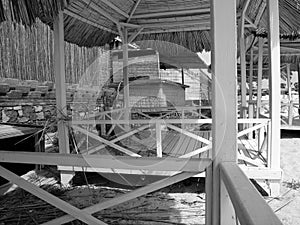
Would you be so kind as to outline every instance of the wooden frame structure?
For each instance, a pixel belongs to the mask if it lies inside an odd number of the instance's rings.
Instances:
[[[106,224],[91,215],[96,212],[121,203],[204,172],[206,176],[206,224],[218,225],[223,224],[236,224],[236,214],[240,224],[269,224],[271,220],[275,225],[281,223],[249,181],[237,165],[237,136],[246,134],[266,125],[256,125],[238,133],[237,104],[237,55],[236,0],[225,1],[211,0],[210,8],[194,10],[188,9],[176,11],[139,14],[135,14],[135,10],[143,0],[136,1],[130,13],[126,13],[111,2],[102,0],[101,1],[127,19],[119,21],[92,1],[92,6],[100,14],[116,25],[119,34],[123,41],[124,76],[125,96],[124,120],[111,121],[112,124],[125,124],[124,128],[128,132],[129,123],[154,124],[156,129],[157,149],[157,158],[143,158],[115,144],[116,139],[110,142],[100,137],[94,137],[103,143],[118,149],[131,157],[109,157],[90,155],[72,155],[69,150],[67,122],[62,115],[66,108],[66,99],[63,43],[64,45],[63,14],[72,15],[80,20],[101,28],[104,27],[93,21],[89,21],[80,15],[74,14],[68,7],[63,13],[60,9],[54,20],[56,90],[58,114],[60,119],[58,126],[59,144],[59,154],[35,153],[15,153],[1,151],[0,161],[7,162],[49,164],[67,168],[62,173],[62,181],[67,182],[73,172],[71,167],[85,167],[95,169],[108,169],[174,172],[171,176],[111,200],[82,209],[78,209],[22,179],[0,166],[0,175],[47,202],[67,213],[68,214],[44,224],[60,224],[78,219],[88,224]],[[206,143],[204,149],[196,150],[196,154],[202,151],[212,148],[209,152],[209,159],[194,159],[190,158],[194,153],[186,155],[180,158],[162,158],[161,141],[161,120],[151,121],[133,121],[129,119],[128,105],[129,96],[127,67],[127,44],[141,33],[186,31],[206,29],[210,22],[212,30],[212,39],[213,107],[212,127],[213,137],[212,142],[187,132],[171,124],[167,125],[172,129],[178,129],[185,134]],[[269,28],[269,36],[268,40],[270,61],[271,112],[271,120],[263,121],[270,124],[270,134],[269,143],[271,151],[269,152],[270,168],[280,173],[279,157],[280,151],[279,147],[280,105],[278,96],[280,92],[279,59],[279,17],[277,0],[267,0],[267,4]],[[150,18],[169,15],[179,15],[199,12],[209,11],[211,14],[210,18],[204,17],[202,21],[198,20],[167,22],[152,22],[142,21],[138,25],[130,22],[139,18]],[[242,8],[240,29],[243,29],[245,20],[253,26],[257,23],[252,22],[243,15],[249,1],[245,1]],[[279,180],[276,174],[277,181],[272,184],[272,195],[279,195]],[[180,121],[180,123],[202,123],[203,121],[189,119]],[[77,126],[83,121],[72,121],[75,129],[85,132],[85,130]],[[243,36],[240,40],[240,55],[244,54]],[[259,123],[263,120],[251,119],[249,123]],[[135,31],[128,36],[128,28],[135,29]],[[259,210],[255,207],[255,203],[261,204]],[[169,120],[168,123],[176,123],[178,120]],[[242,110],[243,115],[245,104],[243,99]],[[116,31],[104,28],[110,32],[115,33]],[[93,124],[102,122],[93,120]],[[246,196],[244,189],[249,189]],[[243,30],[239,30],[239,34],[243,34]],[[207,124],[210,119],[204,119]],[[90,121],[84,121],[86,125]],[[85,4],[90,1],[84,0]],[[244,89],[242,95],[246,94]],[[131,131],[128,135],[135,133]]]

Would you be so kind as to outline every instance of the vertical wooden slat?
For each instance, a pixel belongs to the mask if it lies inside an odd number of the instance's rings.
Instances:
[[[270,107],[271,129],[271,145],[269,150],[271,151],[270,160],[271,165],[270,165],[272,169],[280,169],[280,110],[281,106],[280,85],[281,80],[280,71],[280,51],[279,28],[279,13],[278,0],[267,0],[268,18],[268,25],[269,33],[268,37],[269,57],[269,85],[270,91],[269,95],[270,99]],[[271,183],[271,196],[278,196],[280,193],[280,183]]]
[[[222,212],[222,206],[227,207],[230,203],[225,193],[221,190],[219,164],[220,162],[224,161],[237,162],[237,106],[236,102],[237,98],[236,94],[237,82],[236,58],[237,54],[236,27],[236,0],[231,0],[225,1],[211,0],[211,17],[213,44],[212,51],[213,105],[213,126],[212,124],[213,140],[212,156],[213,162],[213,188],[212,192],[207,192],[213,196],[208,196],[208,201],[212,201],[212,225],[227,224],[234,224],[236,220],[232,219],[226,221],[220,221],[223,219]]]

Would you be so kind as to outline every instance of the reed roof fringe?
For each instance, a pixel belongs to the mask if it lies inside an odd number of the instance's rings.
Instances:
[[[110,0],[111,6],[107,5],[106,1],[86,0],[0,0],[0,22],[6,21],[8,17],[14,22],[20,23],[27,27],[32,26],[38,17],[43,22],[52,27],[53,19],[60,9],[67,11],[64,16],[65,40],[71,43],[86,47],[101,46],[111,42],[118,35],[118,31],[115,21],[126,23],[137,1],[127,0]],[[210,0],[141,0],[131,18],[130,23],[137,25],[144,28],[135,40],[159,40],[177,44],[187,48],[194,52],[210,51],[211,47],[210,22]],[[300,0],[279,0],[280,24],[280,28],[281,38],[285,39],[290,38],[298,38],[300,35]],[[259,35],[267,35],[267,32],[258,33],[267,28],[267,19],[266,0],[251,0],[246,12],[247,18],[254,22],[262,15],[257,24],[257,28],[248,27],[246,34]],[[237,3],[238,11],[246,0],[239,0]],[[160,23],[167,24],[167,27],[158,27]],[[132,27],[129,27],[131,34],[133,34]],[[142,18],[147,14],[148,18]],[[102,13],[107,12],[108,16]]]

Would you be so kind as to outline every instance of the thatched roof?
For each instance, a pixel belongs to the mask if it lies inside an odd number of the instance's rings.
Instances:
[[[210,41],[210,0],[17,0],[0,0],[0,22],[9,17],[15,21],[30,27],[38,17],[45,23],[52,26],[53,18],[60,8],[64,10],[65,40],[80,46],[102,46],[112,41],[115,37],[119,35],[119,28],[123,26],[129,28],[129,35],[134,35],[135,32],[139,31],[135,41],[142,40],[159,40],[177,44],[189,49],[194,52],[200,52],[204,50],[210,50],[211,46]],[[286,36],[299,34],[300,28],[299,0],[279,0],[280,14],[280,30],[281,34]],[[267,24],[267,19],[266,0],[251,0],[248,7],[246,14],[247,21],[246,26],[248,35],[258,35],[262,31],[266,30]],[[237,10],[239,15],[245,0],[237,0]],[[169,45],[164,45],[164,49],[169,49]]]

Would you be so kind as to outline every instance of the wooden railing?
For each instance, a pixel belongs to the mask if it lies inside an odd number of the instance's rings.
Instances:
[[[232,162],[221,162],[220,165],[220,176],[223,183],[224,183],[232,203],[238,220],[241,225],[279,225],[283,224],[281,222],[270,207],[262,197],[243,172],[236,163]]]
[[[131,137],[138,142],[140,141],[134,135],[150,128],[154,135],[152,140],[155,140],[156,154],[157,157],[163,157],[162,137],[163,129],[167,129],[202,143],[201,147],[185,154],[177,155],[175,156],[181,158],[192,157],[198,155],[211,149],[211,135],[205,138],[192,130],[201,130],[201,125],[212,125],[212,119],[189,119],[186,114],[191,113],[197,117],[200,117],[199,110],[188,107],[182,107],[182,112],[181,116],[186,118],[175,119],[165,118],[166,114],[159,117],[152,118],[144,117],[143,119],[131,120],[123,120],[123,112],[120,108],[109,112],[101,112],[91,118],[80,120],[74,120],[70,122],[71,127],[75,130],[80,132],[99,141],[101,145],[96,146],[85,149],[80,153],[87,154],[91,154],[99,151],[107,146],[109,146],[131,156],[140,157],[138,154],[115,143]],[[243,129],[238,132],[237,137],[240,141],[246,137],[249,139],[256,139],[256,146],[252,150],[262,154],[263,150],[265,154],[264,156],[267,163],[269,153],[268,148],[270,121],[269,119],[238,119],[238,124],[244,124]],[[97,124],[103,127],[110,124],[109,130],[104,134],[110,135],[114,129],[120,130],[119,134],[113,139],[108,140],[92,131],[89,129]],[[240,159],[252,165],[256,166],[253,160],[244,157]],[[130,125],[131,129],[127,132],[124,127],[125,124]],[[106,130],[102,128],[101,133]]]

